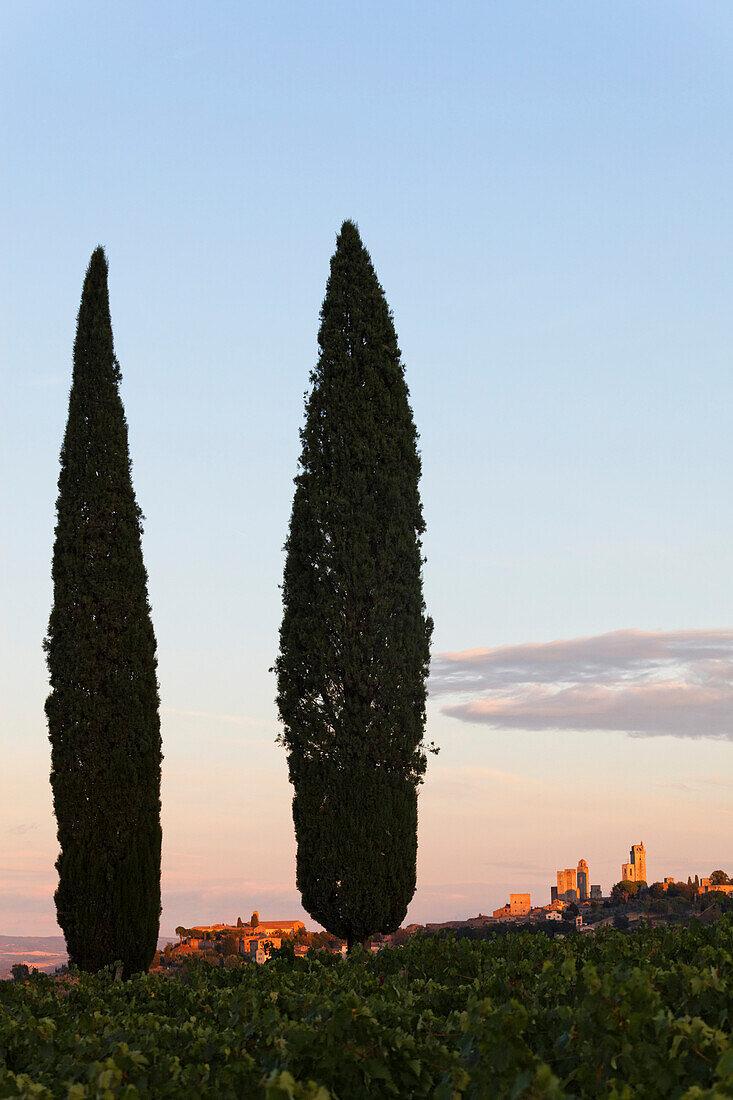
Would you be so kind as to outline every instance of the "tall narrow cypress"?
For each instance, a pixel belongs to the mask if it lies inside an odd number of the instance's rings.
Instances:
[[[422,536],[424,525],[418,487],[421,468],[416,432],[391,312],[356,226],[347,220],[339,233],[321,313],[318,363],[312,375],[286,553],[283,589],[284,610],[277,663],[278,703],[294,794],[293,814],[297,843],[297,883],[306,911],[330,932],[352,943],[399,928],[416,887],[417,791],[427,763],[423,741],[431,620],[426,616],[422,587]]]
[[[54,600],[45,644],[51,688],[46,704],[52,760],[51,781],[60,848],[57,864],[59,881],[55,896],[58,921],[65,935],[70,962],[92,972],[120,960],[125,976],[149,968],[156,948],[159,924],[161,839],[160,810],[161,747],[156,652],[141,546],[141,515],[132,487],[127,425],[119,391],[120,371],[113,347],[105,253],[100,246],[93,252],[86,274],[78,317],[68,418],[62,450],[53,563]]]

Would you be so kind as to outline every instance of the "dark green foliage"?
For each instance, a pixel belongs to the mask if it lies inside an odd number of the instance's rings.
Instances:
[[[733,1050],[730,1021],[733,998],[733,919],[726,917],[709,926],[620,932],[607,929],[562,940],[525,932],[483,941],[416,937],[403,948],[387,949],[374,956],[357,950],[348,961],[322,954],[301,958],[281,949],[264,965],[248,964],[234,970],[189,963],[180,978],[151,974],[116,983],[107,975],[85,975],[56,982],[44,975],[31,976],[27,985],[0,981],[0,1096],[45,1100],[93,1097],[252,1100],[419,1100],[722,1100],[733,1096]]]
[[[707,909],[712,906],[716,906],[723,912],[729,912],[733,907],[733,897],[718,890],[712,890],[709,892],[701,895],[700,904],[701,909]]]
[[[694,887],[689,886],[685,883],[681,882],[669,883],[666,893],[668,898],[681,897],[689,901],[694,898]]]
[[[283,588],[284,610],[277,664],[279,707],[294,793],[293,814],[298,845],[297,881],[306,911],[332,933],[352,943],[399,927],[415,889],[417,837],[417,789],[426,766],[423,737],[431,623],[423,602],[421,537],[424,527],[418,487],[421,466],[406,382],[390,309],[355,224],[347,220],[338,237],[321,314],[318,364],[312,375],[289,533]]]
[[[147,969],[155,953],[160,911],[160,779],[161,751],[155,647],[141,546],[141,517],[131,482],[126,420],[119,392],[120,370],[114,353],[107,287],[107,263],[103,248],[97,248],[90,259],[79,309],[67,427],[62,448],[53,565],[54,599],[46,642],[51,691],[46,704],[52,750],[51,782],[61,851],[57,863],[59,882],[55,897],[59,924],[64,931],[71,963],[91,972],[121,960],[125,975]]]
[[[223,937],[221,947],[223,956],[237,955],[239,946],[239,941],[235,934],[230,933]]]
[[[611,891],[611,899],[616,902],[624,901],[630,898],[634,898],[639,894],[645,892],[647,884],[643,881],[622,880],[614,885]]]

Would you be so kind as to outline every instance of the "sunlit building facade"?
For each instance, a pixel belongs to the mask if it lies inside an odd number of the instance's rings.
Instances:
[[[577,887],[579,900],[584,901],[588,899],[589,895],[589,871],[587,862],[582,858],[578,863],[576,875]]]
[[[577,900],[578,893],[577,880],[577,873],[574,868],[567,869],[557,871],[557,897],[562,900],[569,901]]]
[[[630,850],[630,862],[622,864],[622,881],[641,882],[647,882],[646,859],[646,853],[643,843],[633,846]]]

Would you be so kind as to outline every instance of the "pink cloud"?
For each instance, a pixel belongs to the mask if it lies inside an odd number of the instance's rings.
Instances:
[[[444,654],[435,659],[431,681],[431,694],[462,695],[464,700],[443,707],[443,712],[461,720],[497,728],[593,730],[616,730],[635,736],[671,735],[680,737],[733,739],[733,630],[650,632],[626,630],[597,636]]]

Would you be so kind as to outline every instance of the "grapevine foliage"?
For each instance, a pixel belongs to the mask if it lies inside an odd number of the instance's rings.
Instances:
[[[713,927],[643,931],[627,936],[613,930],[562,940],[520,934],[484,942],[420,939],[373,956],[357,950],[348,961],[326,956],[278,960],[232,972],[193,964],[182,978],[149,974],[118,983],[103,975],[81,975],[64,985],[40,974],[24,985],[0,982],[0,1097],[28,1096],[77,1100],[88,1097],[264,1098],[268,1100],[351,1100],[362,1097],[425,1097],[479,1100],[605,1098],[612,1100],[715,1100],[733,1097],[733,1046],[729,1029],[733,992],[733,920],[725,918]]]

